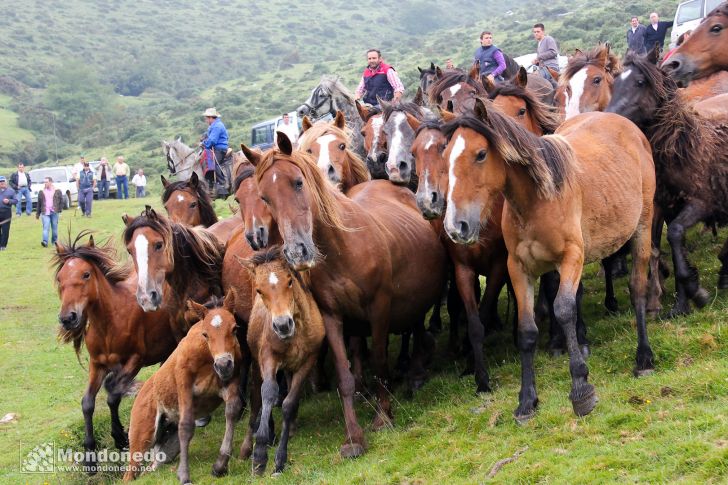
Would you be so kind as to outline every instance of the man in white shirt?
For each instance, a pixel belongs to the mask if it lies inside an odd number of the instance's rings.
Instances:
[[[298,127],[294,125],[291,121],[288,113],[284,113],[281,120],[276,128],[276,132],[280,131],[286,134],[289,139],[295,148],[299,136],[299,132]],[[277,146],[277,133],[275,136],[275,142]]]
[[[17,165],[17,171],[11,175],[10,182],[11,188],[15,191],[17,200],[16,211],[16,216],[21,216],[22,212],[22,199],[25,197],[27,215],[30,216],[32,212],[32,200],[30,187],[32,183],[29,174],[25,173],[24,165],[22,162]]]
[[[136,198],[145,197],[145,189],[147,182],[147,180],[143,172],[143,169],[139,169],[137,173],[132,179],[131,183],[136,187]]]

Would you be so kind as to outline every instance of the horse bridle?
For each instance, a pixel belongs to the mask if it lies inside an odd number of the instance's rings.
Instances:
[[[176,165],[170,154],[172,147],[169,147],[166,153],[166,156],[168,169],[171,175],[176,175],[177,173]],[[192,155],[199,152],[193,151],[179,161],[181,163],[183,162]],[[190,170],[193,169],[194,165],[192,166],[182,171]]]
[[[311,104],[307,101],[302,104],[309,108],[309,114],[313,121],[319,120],[328,114],[335,116],[335,108],[332,94],[325,93],[321,85],[318,85],[314,90],[311,97]],[[327,102],[327,98],[331,103],[329,112],[319,115],[318,110]],[[323,98],[320,101],[319,98]]]

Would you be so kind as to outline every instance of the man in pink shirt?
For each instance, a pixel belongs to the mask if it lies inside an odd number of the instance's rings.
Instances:
[[[54,188],[52,177],[46,177],[43,190],[39,191],[36,210],[36,219],[40,218],[42,222],[42,240],[41,244],[44,248],[48,246],[48,241],[49,229],[52,229],[52,235],[51,244],[55,244],[58,237],[58,221],[59,215],[63,208],[63,195],[61,190]]]
[[[373,106],[378,106],[378,102],[377,98],[387,101],[392,100],[397,103],[401,98],[404,92],[404,87],[398,75],[393,67],[383,62],[379,49],[370,49],[367,53],[367,61],[368,65],[363,74],[355,94],[355,100],[363,99],[364,102]]]

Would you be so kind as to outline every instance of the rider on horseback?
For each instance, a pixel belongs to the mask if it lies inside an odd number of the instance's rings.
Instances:
[[[480,69],[479,73],[481,77],[486,76],[491,83],[502,82],[504,79],[502,75],[505,71],[507,67],[504,55],[500,49],[493,44],[493,34],[489,31],[483,31],[480,36],[481,47],[476,50],[474,56],[474,63],[479,61]]]
[[[391,101],[398,102],[401,98],[404,92],[404,87],[397,73],[393,67],[383,62],[379,49],[370,49],[367,53],[367,60],[368,66],[364,71],[360,82],[356,90],[355,99],[358,100],[363,97],[363,101],[368,104],[374,106],[379,106],[378,98],[385,101]]]
[[[221,167],[225,158],[228,148],[228,134],[226,128],[220,119],[220,115],[214,107],[206,110],[203,114],[208,125],[208,129],[206,134],[200,143],[204,150],[202,161],[204,169],[205,178],[208,182],[210,191],[214,190],[215,178],[222,188],[225,186],[225,177]]]

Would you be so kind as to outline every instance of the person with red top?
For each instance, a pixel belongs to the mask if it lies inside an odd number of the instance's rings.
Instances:
[[[378,106],[378,98],[385,101],[391,101],[398,102],[401,98],[404,92],[404,87],[395,69],[391,66],[383,62],[379,49],[370,49],[367,53],[367,61],[368,65],[363,74],[355,94],[356,100],[362,99],[366,103],[373,106]]]

